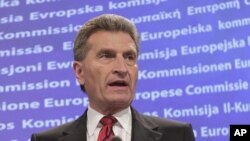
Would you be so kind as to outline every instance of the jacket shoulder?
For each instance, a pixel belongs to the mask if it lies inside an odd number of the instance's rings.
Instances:
[[[74,123],[75,125],[75,121],[73,121],[68,123],[67,123],[51,129],[38,133],[36,133],[32,134],[31,141],[55,141],[62,136],[64,136],[64,131],[69,129]]]
[[[195,139],[193,129],[190,123],[173,120],[162,118],[158,117],[148,116],[143,115],[142,118],[144,120],[144,124],[145,123],[151,127],[153,127],[152,129],[156,131],[161,132],[163,136],[163,140],[171,140],[180,141],[178,140],[185,141],[195,141]]]
[[[163,127],[170,128],[185,128],[191,125],[190,124],[190,123],[178,121],[169,119],[167,119],[159,117],[149,116],[143,115],[142,118],[144,121],[150,124],[155,124],[159,126],[160,127],[165,128]]]
[[[84,128],[86,123],[86,111],[84,114],[77,119],[75,120],[61,125],[45,131],[38,133],[36,133],[32,134],[31,139],[31,141],[58,141],[60,139],[69,135],[76,134],[81,134],[87,130]]]

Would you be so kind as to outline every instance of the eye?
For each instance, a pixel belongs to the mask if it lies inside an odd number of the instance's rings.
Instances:
[[[128,53],[124,55],[124,57],[128,65],[134,65],[136,63],[137,59],[137,57],[135,53]]]
[[[109,53],[102,53],[101,56],[103,58],[111,58],[113,56]]]
[[[125,58],[128,60],[135,60],[136,58],[136,56],[132,54],[128,54],[128,56],[127,54]]]
[[[102,51],[104,52],[100,52],[98,55],[99,58],[113,58],[115,56],[114,53],[107,51]]]

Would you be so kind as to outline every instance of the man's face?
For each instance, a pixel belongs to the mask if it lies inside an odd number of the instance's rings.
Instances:
[[[89,98],[90,106],[98,111],[103,108],[107,107],[112,108],[124,108],[130,105],[132,101],[134,96],[138,73],[137,59],[137,55],[136,48],[135,44],[131,37],[127,33],[121,32],[97,31],[89,37],[87,42],[89,46],[89,50],[84,60],[79,62],[77,60],[74,64],[75,73],[79,83],[84,85],[87,94]]]

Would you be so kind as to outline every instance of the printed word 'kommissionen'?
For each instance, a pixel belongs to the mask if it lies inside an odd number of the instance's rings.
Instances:
[[[229,62],[223,62],[225,63],[211,64],[200,64],[200,63],[194,66],[190,66],[182,65],[181,67],[177,68],[168,69],[155,71],[151,71],[145,70],[139,71],[138,79],[152,79],[166,77],[172,77],[179,76],[192,75],[205,73],[218,72],[227,71],[232,70],[232,64]]]

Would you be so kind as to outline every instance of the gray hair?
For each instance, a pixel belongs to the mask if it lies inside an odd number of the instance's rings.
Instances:
[[[88,44],[87,46],[87,41],[90,36],[94,33],[101,30],[108,31],[117,32],[121,31],[129,34],[135,43],[136,47],[137,55],[139,54],[139,36],[135,25],[130,21],[126,18],[118,15],[112,14],[103,14],[88,21],[83,25],[76,38],[74,43],[74,47],[73,51],[74,55],[74,59],[75,61],[79,61],[83,60],[86,56],[88,52],[89,48]]]

